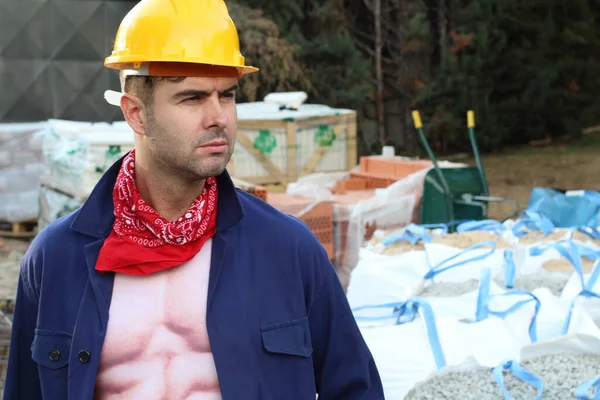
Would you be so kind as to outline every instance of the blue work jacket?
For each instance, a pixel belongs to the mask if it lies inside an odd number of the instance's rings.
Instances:
[[[219,178],[217,232],[213,239],[206,316],[207,329],[224,400],[314,400],[317,392],[321,400],[384,399],[381,381],[372,356],[359,331],[338,278],[323,248],[309,229],[298,220],[280,212],[261,200],[236,188],[225,171]],[[114,273],[99,273],[95,269],[98,254],[114,222],[112,193],[122,158],[104,174],[83,206],[75,212],[52,223],[34,239],[22,262],[18,286],[4,395],[4,400],[93,400],[96,376],[108,322],[114,278]]]

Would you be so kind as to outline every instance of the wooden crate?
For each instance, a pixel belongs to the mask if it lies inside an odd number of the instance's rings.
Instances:
[[[286,112],[276,119],[279,114],[267,115],[262,119],[248,117],[248,111],[238,119],[237,139],[233,156],[227,168],[231,175],[245,181],[257,184],[285,184],[296,181],[301,176],[317,172],[329,172],[346,171],[356,166],[357,162],[356,121],[356,111],[329,109],[330,115],[318,115],[305,118],[301,114],[296,118],[291,110]],[[310,111],[303,114],[310,115]]]

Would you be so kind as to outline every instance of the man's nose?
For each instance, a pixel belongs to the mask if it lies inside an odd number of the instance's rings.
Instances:
[[[204,129],[209,129],[214,128],[225,129],[229,123],[229,119],[224,111],[218,95],[216,92],[207,99],[206,104],[205,116]]]

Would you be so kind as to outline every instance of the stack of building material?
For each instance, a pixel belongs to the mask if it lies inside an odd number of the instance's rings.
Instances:
[[[236,146],[229,168],[230,173],[237,178],[257,184],[286,184],[292,182],[304,175],[321,172],[348,171],[356,165],[357,156],[356,143],[356,114],[354,110],[332,108],[325,105],[311,104],[294,104],[293,108],[267,101],[263,102],[242,103],[237,105],[238,119]]]
[[[87,198],[105,171],[116,161],[134,147],[134,134],[130,127],[125,122],[105,123],[96,123],[50,120],[50,134],[44,138],[44,173],[41,178],[39,223],[40,229],[44,227],[49,223],[78,208]]]
[[[382,156],[365,156],[360,158],[360,164],[358,170],[351,171],[349,179],[339,181],[337,187],[338,191],[369,189],[385,188],[397,181],[422,170],[428,169],[433,167],[432,162],[427,160],[416,160],[399,156]]]
[[[10,227],[9,231],[14,231],[14,227],[38,217],[38,190],[40,175],[43,170],[42,155],[42,139],[46,131],[46,123],[6,123],[0,125],[0,221]],[[2,230],[7,230],[3,226]]]
[[[362,186],[357,190],[340,190],[340,181],[348,181],[351,171],[343,176],[339,174],[317,174],[306,176],[289,186],[286,194],[269,193],[269,203],[284,212],[294,215],[304,221],[308,211],[313,211],[318,204],[331,204],[331,215],[317,223],[325,230],[324,224],[327,220],[331,225],[327,227],[327,236],[322,233],[316,235],[328,252],[344,287],[348,285],[350,274],[358,262],[359,250],[371,237],[375,229],[398,229],[415,221],[415,207],[419,202],[422,191],[423,182],[427,169],[422,169],[401,179],[396,179],[389,187],[377,189]],[[317,233],[311,224],[307,225]]]

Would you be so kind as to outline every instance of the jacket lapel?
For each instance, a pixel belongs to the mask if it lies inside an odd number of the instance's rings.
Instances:
[[[211,261],[207,305],[207,314],[210,309],[213,297],[217,287],[219,278],[224,264],[228,242],[225,234],[227,230],[241,220],[243,216],[243,209],[235,191],[235,187],[228,173],[226,171],[217,177],[217,181],[219,189],[217,215],[217,234],[212,238]]]
[[[114,279],[114,273],[110,272],[106,273],[100,273],[95,268],[99,252],[103,245],[105,239],[101,238],[85,246],[85,256],[90,282],[96,302],[96,305],[100,319],[102,330],[105,333],[108,323],[109,311],[112,295]]]

